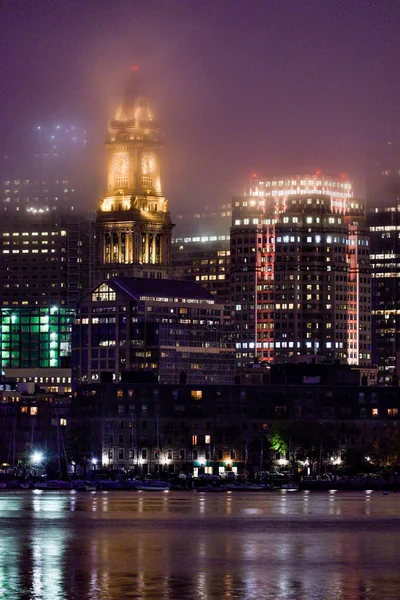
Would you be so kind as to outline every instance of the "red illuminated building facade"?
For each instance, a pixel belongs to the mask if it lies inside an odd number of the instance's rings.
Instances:
[[[252,182],[248,196],[233,199],[231,237],[231,306],[235,329],[236,367],[245,367],[255,363],[290,362],[337,362],[355,365],[369,365],[371,358],[369,231],[366,225],[363,205],[353,198],[352,183],[344,178],[335,179],[318,174],[314,175],[276,177]]]

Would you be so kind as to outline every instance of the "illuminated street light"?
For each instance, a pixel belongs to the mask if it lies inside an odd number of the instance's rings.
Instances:
[[[42,462],[43,458],[43,454],[44,453],[37,451],[33,453],[31,457],[31,461],[33,465],[38,465]]]

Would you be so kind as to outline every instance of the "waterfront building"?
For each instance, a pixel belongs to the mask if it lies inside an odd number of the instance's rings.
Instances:
[[[150,371],[155,373],[158,380],[163,383],[176,383],[182,380],[192,383],[231,383],[234,377],[234,353],[230,326],[225,317],[223,304],[217,302],[209,292],[197,284],[188,281],[115,277],[101,283],[80,303],[73,341],[73,367],[75,380],[79,382],[99,381],[103,373],[109,373],[117,382],[127,373],[134,371]]]
[[[311,431],[316,435],[314,442],[324,457],[324,463],[332,468],[358,454],[365,456],[366,448],[372,448],[373,440],[399,421],[400,399],[394,388],[359,385],[359,372],[343,365],[278,365],[271,367],[272,374],[268,385],[239,385],[169,384],[121,382],[84,384],[77,387],[72,401],[69,421],[72,437],[83,440],[81,460],[95,459],[103,468],[143,474],[149,473],[189,471],[197,475],[203,472],[223,475],[230,471],[253,474],[259,471],[290,468],[287,453],[269,449],[269,431],[292,427],[296,429],[300,453],[301,435],[305,444],[310,443]],[[299,467],[306,473],[311,464],[298,460]],[[329,455],[328,435],[336,451]],[[308,452],[302,448],[303,461]]]
[[[33,383],[17,383],[10,381],[0,384],[0,462],[2,466],[3,473],[13,473],[14,475],[27,476],[31,475],[32,455],[35,451],[43,456],[43,461],[40,466],[41,470],[52,463],[55,470],[62,459],[65,466],[65,449],[64,442],[68,421],[70,394],[53,393],[47,390],[41,390]]]
[[[57,397],[61,396],[69,400],[72,393],[72,377],[71,368],[58,368],[54,367],[50,368],[32,368],[34,367],[21,368],[5,367],[3,370],[3,381],[14,381],[23,389],[24,384],[34,384],[37,389],[46,394],[52,394]]]
[[[237,367],[242,368],[256,362],[337,361],[350,364],[368,365],[371,361],[370,340],[370,302],[369,237],[362,203],[353,198],[351,182],[341,178],[337,180],[318,174],[268,179],[251,184],[248,197],[233,199],[231,238],[231,306],[234,319]]]
[[[96,221],[96,282],[117,276],[155,278],[165,278],[170,276],[171,268],[171,233],[173,226],[170,216],[168,201],[163,194],[161,180],[161,160],[162,134],[148,100],[143,94],[141,81],[135,69],[127,87],[125,95],[114,117],[109,123],[106,145],[108,154],[107,165],[107,191],[100,201]]]

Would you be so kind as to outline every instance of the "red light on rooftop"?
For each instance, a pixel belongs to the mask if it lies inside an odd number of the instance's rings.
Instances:
[[[138,67],[136,66],[132,66],[131,70],[133,71],[137,71],[138,69]]]
[[[346,173],[341,173],[340,176],[342,179],[345,178],[346,178]]]
[[[322,172],[318,170],[317,172],[316,170],[316,174],[318,177],[321,173]]]
[[[257,176],[256,172],[255,174],[254,172],[252,175],[253,178],[256,178]]]

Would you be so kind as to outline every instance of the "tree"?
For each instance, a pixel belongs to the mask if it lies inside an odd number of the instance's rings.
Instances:
[[[339,446],[337,438],[332,431],[330,424],[316,421],[278,421],[274,422],[268,431],[267,438],[271,449],[272,449],[286,456],[289,452],[289,458],[294,476],[298,473],[298,467],[299,461],[304,461],[308,460],[312,471],[321,472],[323,463],[327,461],[333,455],[337,452]]]
[[[286,455],[289,447],[291,433],[290,426],[287,422],[277,421],[272,424],[266,435],[270,448],[276,452]]]
[[[312,471],[321,474],[323,464],[327,462],[338,450],[339,446],[337,436],[335,436],[329,423],[314,421],[297,422],[293,432],[292,442],[297,454],[297,459],[305,461],[308,458]]]
[[[372,440],[369,452],[368,453],[373,463],[380,467],[385,467],[389,466],[394,468],[399,466],[400,460],[400,433],[396,424],[391,424],[378,431]]]

